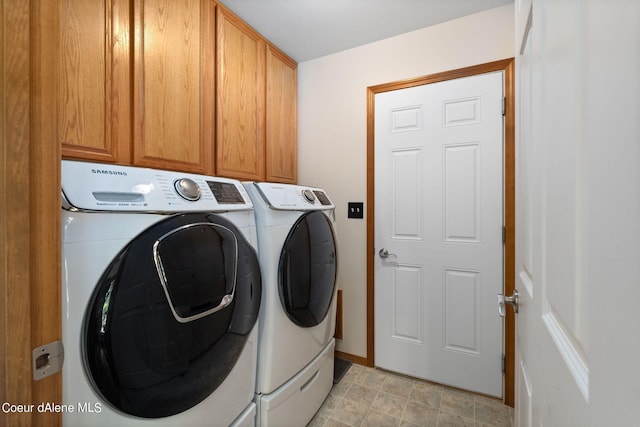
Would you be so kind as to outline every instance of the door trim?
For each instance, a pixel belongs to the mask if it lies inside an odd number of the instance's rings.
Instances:
[[[375,138],[374,134],[375,116],[375,95],[381,93],[497,71],[504,71],[505,120],[504,137],[504,217],[505,233],[504,256],[504,295],[511,295],[515,287],[515,98],[515,58],[506,59],[409,79],[367,87],[367,243],[367,349],[366,366],[375,367],[374,342],[374,267],[375,257],[374,234],[375,230],[374,193],[374,162]],[[515,331],[515,314],[509,309],[504,325],[504,351],[505,357],[504,372],[504,404],[514,407]]]
[[[42,402],[61,403],[61,377],[59,373],[38,381],[32,381],[32,349],[61,338],[60,258],[60,148],[57,139],[57,112],[58,40],[57,36],[60,6],[58,2],[39,0],[0,0],[0,41],[4,47],[0,56],[0,73],[4,96],[0,106],[0,148],[4,161],[0,169],[1,202],[0,207],[0,273],[4,279],[0,281],[0,403],[31,404]],[[57,412],[0,412],[0,425],[57,426],[61,424],[61,414]]]

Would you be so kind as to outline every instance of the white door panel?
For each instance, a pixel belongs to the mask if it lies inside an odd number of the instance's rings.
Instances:
[[[376,365],[383,368],[491,395],[502,396],[502,321],[497,315],[496,295],[502,291],[502,215],[503,81],[502,72],[481,75],[378,94],[375,99],[376,190],[376,250],[386,249],[388,256],[377,259],[375,271],[375,319]]]
[[[516,144],[517,166],[517,207],[516,287],[520,290],[520,310],[517,318],[516,423],[521,426],[546,424],[561,425],[587,425],[586,411],[589,400],[589,378],[580,331],[585,325],[580,312],[585,307],[580,300],[582,283],[578,279],[580,191],[578,184],[580,157],[575,124],[578,112],[575,95],[577,80],[568,76],[578,74],[577,63],[572,58],[575,41],[570,28],[575,22],[574,10],[551,7],[553,15],[546,30],[557,34],[550,40],[542,40],[538,3],[533,2],[533,7],[522,11],[530,16],[519,20],[530,23],[523,33],[518,60],[518,135]],[[549,48],[562,46],[567,51],[555,61],[541,63]],[[539,410],[552,402],[556,408],[544,414]],[[574,95],[559,98],[551,96],[561,90]],[[553,67],[543,72],[553,62]]]
[[[640,130],[637,119],[640,115],[639,50],[640,31],[635,23],[640,15],[640,3],[633,1],[570,0],[559,2],[516,0],[517,97],[516,184],[516,285],[521,296],[516,331],[516,426],[548,425],[621,426],[637,425],[640,414],[638,407],[640,368],[639,300],[640,254]]]

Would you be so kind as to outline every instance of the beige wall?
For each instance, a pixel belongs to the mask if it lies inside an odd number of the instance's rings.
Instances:
[[[514,56],[514,10],[511,4],[448,22],[299,64],[299,154],[298,175],[300,183],[325,188],[336,206],[339,260],[338,287],[344,291],[344,339],[337,343],[337,350],[366,358],[366,220],[347,219],[347,203],[351,201],[366,202],[366,88],[370,86],[479,64]]]

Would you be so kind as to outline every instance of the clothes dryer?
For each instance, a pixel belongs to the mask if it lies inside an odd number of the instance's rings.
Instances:
[[[252,202],[241,183],[228,179],[167,171],[71,161],[62,161],[62,262],[62,322],[65,357],[63,368],[63,426],[82,426],[251,426],[255,424],[256,406],[253,402],[257,359],[257,326],[261,295],[261,278],[255,246],[256,232]]]
[[[261,270],[263,277],[263,293],[260,322],[257,388],[258,418],[261,426],[303,426],[310,420],[319,408],[332,387],[333,377],[337,258],[335,232],[334,206],[324,190],[309,187],[268,183],[244,183],[255,207]]]

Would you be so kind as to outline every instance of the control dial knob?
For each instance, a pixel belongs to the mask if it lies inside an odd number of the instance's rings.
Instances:
[[[306,189],[306,190],[303,191],[302,194],[306,200],[308,202],[312,204],[315,202],[316,198],[314,194],[311,190]]]
[[[174,186],[177,193],[183,198],[189,201],[196,201],[200,199],[201,194],[200,189],[196,182],[189,178],[182,178],[174,181]]]

